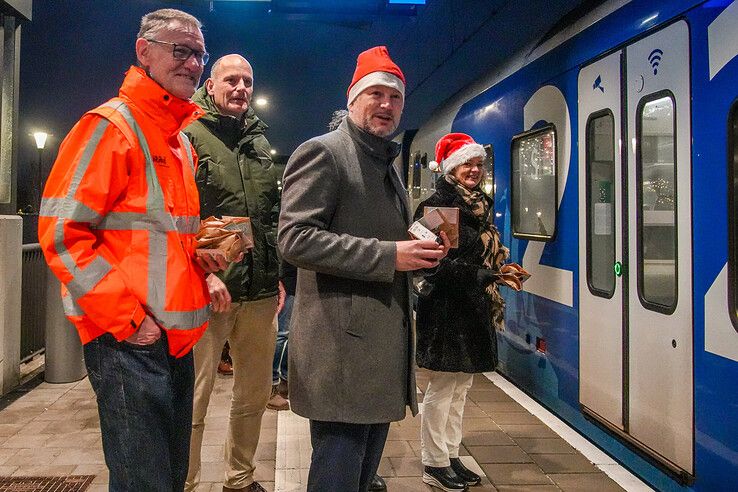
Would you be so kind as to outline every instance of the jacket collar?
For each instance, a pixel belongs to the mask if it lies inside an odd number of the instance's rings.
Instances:
[[[348,134],[362,149],[366,153],[374,157],[386,162],[387,160],[392,161],[399,155],[401,149],[401,145],[393,141],[371,134],[360,128],[352,122],[347,115],[338,127],[338,131],[342,131]]]
[[[132,66],[127,72],[119,93],[120,97],[133,103],[135,107],[149,117],[160,130],[169,135],[176,134],[193,121],[201,117],[203,112],[198,106],[191,101],[178,98],[167,91],[155,81],[140,67]]]

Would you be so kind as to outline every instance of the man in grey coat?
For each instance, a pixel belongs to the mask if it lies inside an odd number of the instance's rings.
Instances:
[[[404,76],[382,45],[360,53],[348,96],[348,114],[338,129],[302,144],[290,158],[285,171],[278,240],[283,257],[298,268],[298,281],[290,334],[289,388],[292,411],[310,419],[313,452],[307,491],[366,491],[379,465],[390,422],[404,419],[408,405],[414,415],[417,411],[410,299],[410,270],[435,267],[450,247],[445,237],[443,246],[431,241],[407,240],[411,214],[403,186],[392,163],[400,148],[387,138],[396,130],[404,104]]]

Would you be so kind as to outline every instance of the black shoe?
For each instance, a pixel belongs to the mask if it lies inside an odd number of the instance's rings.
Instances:
[[[385,481],[379,475],[375,474],[371,480],[368,489],[370,491],[385,491],[387,490]]]
[[[473,486],[478,485],[481,481],[481,477],[464,466],[463,462],[458,458],[450,458],[451,467],[456,474],[465,481],[468,486]]]
[[[467,490],[466,484],[463,479],[456,474],[451,467],[435,467],[425,466],[422,480],[425,483],[448,492],[463,491]]]

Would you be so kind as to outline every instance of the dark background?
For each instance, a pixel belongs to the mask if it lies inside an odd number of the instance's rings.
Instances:
[[[270,128],[267,135],[278,155],[287,156],[302,142],[325,131],[332,111],[344,108],[357,53],[376,45],[387,45],[392,57],[403,70],[407,80],[406,106],[400,129],[417,129],[438,105],[476,79],[500,66],[523,48],[544,39],[599,4],[603,0],[428,0],[425,6],[387,6],[387,0],[275,0],[268,2],[231,1],[95,0],[37,0],[33,2],[33,20],[22,27],[20,81],[20,130],[18,208],[28,203],[37,185],[36,173],[38,157],[31,134],[38,129],[52,134],[43,155],[42,172],[46,176],[60,143],[80,115],[115,95],[127,68],[135,62],[134,43],[141,16],[160,7],[177,7],[194,15],[203,22],[206,45],[213,61],[226,53],[241,53],[251,62],[255,73],[255,97],[263,96],[270,100],[267,108],[254,108]],[[202,83],[210,72],[207,66]]]

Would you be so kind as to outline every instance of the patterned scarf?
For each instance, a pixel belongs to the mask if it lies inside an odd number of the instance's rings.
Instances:
[[[462,185],[452,174],[445,174],[445,180],[453,186],[481,223],[480,238],[484,246],[484,250],[482,254],[483,266],[488,269],[498,271],[509,256],[509,250],[501,243],[499,233],[490,216],[490,207],[487,195],[478,187],[471,190]],[[487,293],[490,297],[492,302],[492,323],[494,328],[499,331],[504,331],[504,300],[501,295],[497,283],[491,283],[487,289]]]

